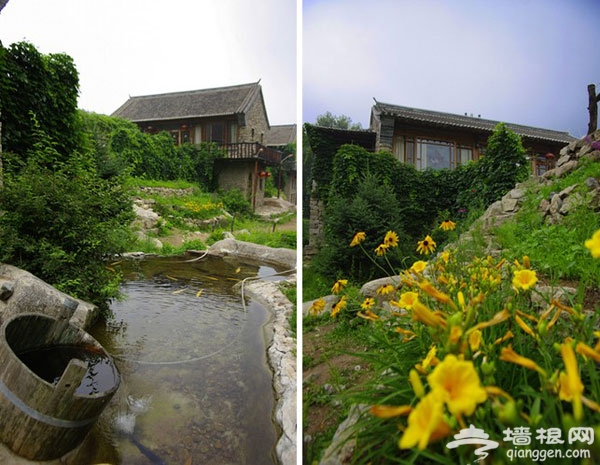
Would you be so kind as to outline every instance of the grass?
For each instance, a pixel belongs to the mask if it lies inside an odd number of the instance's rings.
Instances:
[[[402,405],[415,405],[419,402],[407,380],[409,370],[423,360],[431,345],[436,344],[440,361],[458,349],[449,342],[449,329],[457,324],[466,332],[476,322],[487,321],[502,309],[510,309],[510,320],[482,330],[486,344],[480,348],[480,355],[473,355],[468,344],[458,350],[475,366],[484,385],[497,385],[517,399],[514,403],[498,399],[481,404],[471,418],[463,418],[490,433],[491,439],[497,439],[507,426],[550,427],[563,428],[563,437],[573,421],[572,405],[558,398],[558,387],[550,388],[548,382],[536,372],[498,358],[502,349],[510,344],[517,353],[535,360],[557,379],[560,371],[565,369],[559,348],[570,343],[567,335],[592,347],[598,340],[592,333],[600,310],[598,299],[583,303],[586,291],[600,286],[600,260],[593,258],[583,244],[600,226],[600,216],[589,207],[575,208],[560,224],[546,225],[537,209],[541,200],[574,184],[578,184],[577,191],[586,196],[585,180],[590,177],[600,178],[600,164],[583,162],[580,169],[549,185],[527,183],[526,200],[517,215],[493,230],[493,239],[501,250],[501,256],[493,261],[486,260],[484,252],[490,240],[476,224],[469,241],[461,242],[454,254],[458,261],[452,276],[436,282],[437,270],[431,276],[432,283],[456,300],[457,290],[451,286],[452,279],[464,280],[465,292],[479,280],[483,269],[489,275],[502,268],[502,285],[497,288],[490,287],[488,278],[481,281],[484,299],[481,303],[467,303],[478,307],[477,318],[469,321],[468,313],[455,312],[429,296],[423,296],[430,307],[443,315],[448,325],[440,328],[410,320],[384,317],[379,308],[374,309],[381,319],[371,323],[354,317],[361,299],[355,286],[349,286],[348,308],[335,323],[330,317],[305,318],[303,330],[305,340],[328,328],[328,333],[321,338],[321,347],[308,346],[303,353],[303,368],[308,371],[327,365],[332,386],[360,383],[345,396],[333,395],[321,385],[309,381],[303,388],[305,428],[310,426],[315,411],[326,410],[334,422],[305,443],[305,464],[318,460],[351,403]],[[368,464],[407,463],[470,463],[475,457],[464,447],[453,456],[443,447],[448,441],[430,445],[423,451],[413,450],[399,451],[397,441],[402,435],[397,426],[407,424],[406,418],[381,419],[366,415],[359,420],[358,447],[352,463]],[[513,263],[516,258],[522,263],[526,254],[541,281],[557,285],[572,284],[579,286],[579,293],[567,303],[574,309],[570,317],[564,312],[551,331],[539,316],[549,301],[536,308],[527,292],[516,293],[511,284],[512,272],[518,269]],[[368,379],[354,379],[335,363],[336,358],[353,345],[366,347],[361,356],[367,360],[371,370]],[[331,293],[331,283],[308,266],[303,271],[303,298],[308,301]],[[594,362],[577,354],[580,375],[587,394],[597,403],[600,383]],[[400,324],[415,331],[416,339],[407,343],[390,329]],[[593,426],[600,422],[600,414],[586,407],[580,425]],[[515,322],[516,309],[527,314],[525,327],[530,327],[531,335]],[[508,463],[505,444],[495,455],[498,463]],[[510,327],[515,336],[499,346],[492,342],[505,336]],[[592,447],[592,454],[600,454],[597,447]],[[459,424],[452,424],[454,434],[459,428]],[[425,376],[420,377],[430,391]]]
[[[152,240],[144,241],[135,241],[130,244],[129,249],[148,253],[167,254],[178,254],[190,249],[203,249],[222,238],[225,231],[233,232],[237,239],[271,247],[296,248],[296,231],[281,227],[280,225],[294,221],[295,213],[285,213],[266,220],[255,215],[231,216],[225,210],[220,194],[202,192],[198,186],[186,181],[164,181],[131,179],[132,185],[138,187],[146,186],[179,189],[193,188],[193,194],[182,196],[170,196],[153,193],[138,192],[139,197],[153,201],[153,208],[161,217],[157,225],[156,231],[147,235],[161,239],[198,231],[208,234],[208,238],[204,243],[197,240],[188,241],[177,247],[164,243],[162,249],[156,247]],[[216,222],[210,221],[217,218]]]

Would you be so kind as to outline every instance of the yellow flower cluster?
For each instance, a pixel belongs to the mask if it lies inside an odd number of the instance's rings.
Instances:
[[[189,201],[184,204],[187,209],[195,213],[199,213],[211,211],[218,210],[223,208],[223,202],[213,202],[209,201],[205,203],[198,203],[193,201]]]
[[[398,443],[401,449],[416,448],[422,450],[437,440],[448,436],[466,425],[465,420],[479,412],[479,417],[489,415],[498,423],[511,426],[519,421],[532,427],[540,423],[539,402],[555,405],[556,401],[571,404],[572,417],[577,424],[583,424],[588,412],[600,414],[600,405],[586,395],[586,385],[581,374],[584,365],[590,369],[596,382],[596,391],[600,384],[594,364],[600,362],[600,330],[594,333],[595,345],[584,337],[585,317],[580,307],[569,305],[552,297],[546,298],[537,291],[539,279],[527,256],[513,262],[489,257],[461,261],[451,250],[446,250],[430,261],[416,261],[399,275],[398,285],[385,284],[378,289],[375,298],[368,297],[363,300],[358,316],[376,323],[376,330],[390,332],[400,345],[413,344],[429,347],[427,354],[409,370],[406,377],[414,395],[414,401],[405,405],[373,405],[369,411],[377,418],[408,417],[400,427],[402,433]],[[496,377],[501,367],[506,370],[521,370],[523,379],[538,378],[538,413],[521,408],[509,393],[515,386],[512,381],[506,385],[497,385]],[[398,235],[389,230],[383,241],[374,251],[377,256],[398,245]],[[427,255],[434,253],[437,245],[429,235],[417,244],[417,252]],[[600,259],[600,229],[585,244],[593,256]],[[387,299],[394,310],[390,312],[378,312],[378,299]],[[569,324],[568,328],[579,327],[582,334],[578,340],[564,335],[579,333],[565,329],[561,324]],[[354,236],[351,246],[361,245],[367,235],[361,231]],[[347,304],[343,295],[331,315],[337,314]],[[346,281],[338,280],[331,291],[342,292]],[[439,228],[452,231],[456,224],[446,220]],[[537,307],[532,305],[532,294],[537,294]],[[566,408],[559,404],[559,414]],[[558,342],[548,344],[549,337]],[[599,394],[590,388],[593,397]],[[600,426],[600,416],[595,419]]]

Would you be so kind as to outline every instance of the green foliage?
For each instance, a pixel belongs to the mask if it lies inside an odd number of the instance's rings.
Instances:
[[[483,199],[485,205],[489,205],[499,199],[517,183],[527,179],[529,172],[529,167],[526,157],[526,152],[522,145],[520,136],[509,130],[505,123],[499,123],[488,140],[484,157],[478,161],[476,173],[476,180],[473,187],[477,189],[479,194]]]
[[[405,249],[406,244],[413,244],[403,230],[403,223],[399,205],[390,186],[381,182],[379,177],[369,174],[356,181],[356,195],[350,198],[341,195],[336,195],[333,189],[325,214],[325,244],[314,261],[315,268],[325,276],[332,278],[342,276],[360,280],[364,280],[381,275],[359,247],[350,248],[349,245],[357,232],[364,231],[368,237],[362,245],[367,250],[374,250],[382,241],[387,231],[392,230],[399,235],[401,247],[385,256],[393,266],[399,266],[410,251]],[[385,265],[385,260],[381,258],[379,265]]]
[[[362,128],[361,123],[352,123],[352,119],[345,115],[341,115],[337,116],[332,114],[331,112],[327,111],[326,113],[318,116],[316,120],[316,124],[317,126],[333,128],[347,130],[361,130]]]
[[[29,42],[17,42],[5,49],[0,43],[0,108],[2,120],[2,143],[4,149],[23,157],[33,148],[32,134],[30,130],[33,114],[42,130],[46,133],[64,160],[79,144],[78,132],[77,103],[79,84],[79,76],[71,57],[64,54],[43,55]]]
[[[438,229],[439,222],[446,219],[470,221],[528,175],[527,161],[519,137],[506,128],[505,124],[499,124],[490,138],[485,157],[453,170],[418,170],[412,166],[402,163],[386,152],[372,153],[356,145],[343,145],[337,148],[336,142],[320,136],[310,124],[304,126],[311,143],[317,145],[319,154],[334,153],[333,157],[321,156],[314,158],[313,169],[314,179],[319,183],[316,196],[327,201],[325,220],[325,245],[314,262],[325,275],[333,277],[343,273],[346,278],[363,279],[369,275],[378,275],[376,268],[361,255],[349,250],[348,246],[354,234],[360,231],[366,232],[370,242],[366,247],[374,248],[380,244],[387,230],[392,229],[400,235],[404,248],[401,252],[406,262],[415,258],[414,253],[417,241],[430,234],[440,247],[447,238],[447,234]],[[368,176],[372,176],[373,193],[366,193],[362,186]]]
[[[65,292],[104,307],[108,300],[118,295],[119,275],[106,266],[105,259],[112,255],[123,252],[129,237],[128,223],[133,217],[130,196],[118,179],[104,180],[97,175],[92,158],[86,155],[75,154],[65,161],[61,161],[63,157],[55,151],[54,163],[49,163],[50,148],[36,145],[37,149],[29,152],[27,161],[18,172],[12,170],[6,171],[4,188],[0,193],[0,202],[4,211],[0,218],[0,262],[6,262],[25,269]]]
[[[219,193],[219,197],[225,208],[229,213],[236,215],[248,215],[252,213],[252,208],[250,202],[247,200],[245,198],[241,191],[237,189],[232,189],[227,191]]]

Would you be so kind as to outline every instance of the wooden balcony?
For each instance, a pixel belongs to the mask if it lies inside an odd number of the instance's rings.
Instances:
[[[252,143],[236,143],[224,144],[220,146],[227,153],[226,157],[234,159],[257,159],[271,165],[279,165],[282,158],[282,152],[266,147],[259,143],[256,142]]]

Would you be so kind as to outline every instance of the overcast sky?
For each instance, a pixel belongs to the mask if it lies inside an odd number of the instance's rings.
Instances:
[[[471,113],[489,119],[566,131],[578,137],[586,134],[588,119],[587,84],[594,83],[600,89],[600,0],[370,0],[304,0],[303,8],[303,121],[314,122],[317,116],[328,111],[349,116],[367,129],[374,97],[381,102],[460,114]]]
[[[0,39],[5,47],[20,40],[28,40],[44,54],[63,52],[73,57],[80,76],[79,108],[109,115],[126,101],[129,96],[200,89],[256,82],[260,79],[270,124],[296,123],[296,0],[172,0],[168,2],[156,0],[10,0],[0,14]]]

